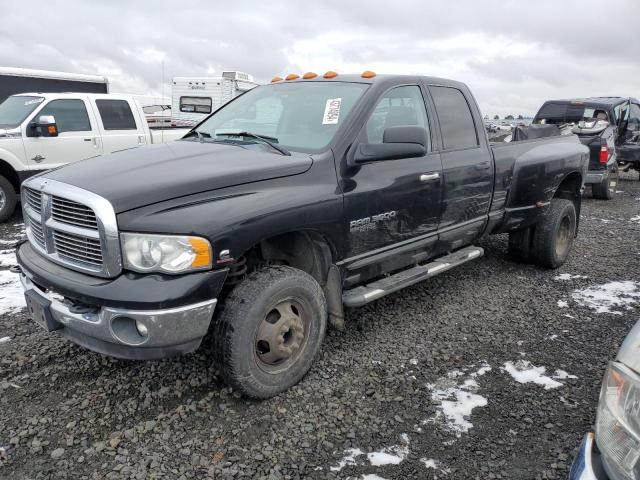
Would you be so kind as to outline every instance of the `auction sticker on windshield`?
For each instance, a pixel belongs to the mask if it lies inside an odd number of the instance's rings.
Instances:
[[[339,120],[339,116],[340,112],[342,98],[337,98],[333,99],[327,99],[323,119],[323,125],[333,124],[337,124]]]

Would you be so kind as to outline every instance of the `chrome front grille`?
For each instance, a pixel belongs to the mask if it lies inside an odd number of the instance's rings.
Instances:
[[[97,220],[95,214],[92,209],[85,205],[69,200],[57,196],[53,196],[51,201],[52,205],[51,213],[53,218],[58,221],[66,224],[98,230]]]
[[[29,188],[25,188],[25,198],[27,203],[35,212],[40,213],[42,205],[41,198],[42,200],[42,193],[38,191]]]
[[[122,268],[118,229],[114,209],[107,200],[91,192],[43,177],[35,177],[24,182],[22,189],[22,202],[28,239],[35,249],[50,260],[76,270],[87,272],[102,277],[113,277],[119,274]]]
[[[45,239],[43,230],[41,224],[34,220],[35,219],[29,218],[28,225],[30,226],[33,237],[38,245],[44,248],[45,244]]]
[[[102,266],[103,261],[100,240],[78,235],[66,233],[58,231],[53,231],[53,237],[55,250],[61,256],[71,260],[85,263],[96,266]]]

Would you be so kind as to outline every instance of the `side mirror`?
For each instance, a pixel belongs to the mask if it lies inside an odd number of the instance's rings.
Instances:
[[[353,158],[354,164],[360,164],[377,161],[391,160],[407,158],[421,157],[426,154],[427,134],[426,129],[416,126],[399,126],[385,129],[383,136],[383,144],[360,143],[357,147]]]
[[[34,136],[39,137],[39,136],[46,137],[58,137],[58,128],[55,119],[54,115],[41,115],[35,121],[30,124],[31,129],[33,130]]]

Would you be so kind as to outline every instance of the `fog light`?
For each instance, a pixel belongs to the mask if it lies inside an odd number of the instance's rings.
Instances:
[[[136,320],[135,325],[136,323],[136,328],[138,332],[141,336],[145,337],[148,335],[148,331],[147,327],[138,320]]]

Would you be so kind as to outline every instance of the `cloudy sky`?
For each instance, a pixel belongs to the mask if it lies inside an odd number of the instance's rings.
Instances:
[[[162,74],[164,63],[165,95],[170,95],[171,76],[219,75],[222,70],[239,70],[253,74],[258,81],[267,81],[274,75],[310,71],[360,72],[368,68],[379,73],[405,73],[441,76],[464,81],[472,88],[484,114],[533,114],[546,98],[606,95],[640,95],[640,0],[501,0],[379,1],[375,0],[261,1],[146,1],[112,0],[97,3],[82,0],[17,2],[0,0],[3,12],[0,24],[0,65],[105,75],[111,80],[111,91],[155,95],[163,93]]]

